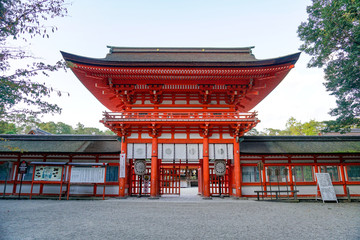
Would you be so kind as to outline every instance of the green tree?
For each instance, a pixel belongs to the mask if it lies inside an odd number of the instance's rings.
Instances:
[[[312,56],[312,57],[307,67],[324,67],[325,78],[326,82],[325,84],[326,90],[336,97],[337,108],[331,109],[330,114],[338,118],[334,121],[327,121],[327,131],[350,130],[351,127],[360,127],[360,1],[356,0],[312,0],[312,5],[307,7],[308,18],[306,22],[302,22],[298,29],[298,34],[303,43],[300,49]]]
[[[55,122],[51,121],[49,122],[40,123],[36,124],[36,127],[49,133],[53,134],[57,134],[57,126]]]
[[[9,123],[4,121],[0,121],[0,134],[18,134],[19,132],[19,127],[18,129],[14,123]]]
[[[320,135],[322,131],[326,128],[326,124],[322,122],[318,122],[314,120],[310,120],[309,122],[305,122],[302,126],[302,130],[305,136],[306,135],[308,136],[313,135]]]
[[[75,134],[85,134],[85,126],[79,122],[79,124],[78,122],[74,131]]]
[[[283,135],[289,135],[293,136],[302,135],[306,135],[303,132],[303,126],[300,121],[297,121],[294,117],[290,117],[292,118],[289,118],[285,126],[286,128],[283,132],[282,136]]]
[[[52,65],[41,62],[34,62],[23,68],[15,69],[15,64],[22,60],[30,60],[35,58],[24,48],[18,47],[14,47],[18,41],[27,40],[36,36],[49,37],[49,32],[53,32],[58,29],[54,26],[48,27],[43,24],[48,18],[62,17],[67,14],[66,5],[63,0],[0,0],[0,68],[1,72],[0,77],[0,120],[25,120],[30,116],[36,116],[47,113],[60,113],[61,109],[56,105],[43,100],[43,97],[49,96],[53,92],[52,88],[47,86],[43,83],[36,82],[32,79],[37,75],[48,76],[49,72],[58,70],[64,68],[65,64],[61,61]],[[61,92],[56,93],[61,94]]]
[[[308,122],[302,123],[294,118],[295,117],[290,117],[286,123],[285,125],[285,129],[281,130],[279,129],[269,128],[265,128],[264,131],[260,131],[262,132],[255,131],[259,134],[252,134],[254,135],[275,136],[310,136],[319,135],[323,131],[326,126],[326,124],[322,122],[314,121],[316,120],[311,120]]]
[[[56,134],[73,134],[74,132],[73,127],[69,125],[62,122],[58,122],[56,125]]]

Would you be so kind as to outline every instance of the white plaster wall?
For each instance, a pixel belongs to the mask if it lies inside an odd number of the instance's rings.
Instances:
[[[203,144],[199,144],[199,158],[202,159],[203,159]]]
[[[226,144],[215,144],[215,159],[227,159],[228,157],[227,151],[227,147]]]
[[[128,159],[132,159],[133,157],[133,144],[132,143],[128,143],[127,146],[127,157]]]
[[[187,138],[187,134],[185,133],[175,133],[174,136],[175,139],[186,139]]]
[[[334,187],[336,195],[337,194],[344,194],[344,192],[343,185],[335,185]]]
[[[138,133],[133,133],[129,136],[126,137],[129,139],[136,139],[140,136],[139,135]]]
[[[187,147],[187,155],[189,160],[195,160],[199,159],[199,148],[198,144],[188,144]]]
[[[48,184],[47,186],[46,183],[43,187],[43,194],[47,194],[51,193],[58,194],[60,193],[60,185],[52,185]],[[63,184],[63,188],[62,189],[63,191],[67,189],[66,188],[65,184]]]
[[[6,193],[12,193],[13,188],[13,184],[6,184]],[[0,184],[0,195],[4,193],[4,190],[5,184]]]
[[[223,133],[222,135],[223,139],[233,139],[233,137],[229,135],[231,134],[227,133]]]
[[[314,198],[317,193],[317,186],[315,185],[308,186],[310,185],[302,186],[298,186],[297,184],[296,189],[299,190],[298,195],[314,195]]]
[[[166,160],[173,160],[174,158],[174,144],[163,144],[163,150],[162,155],[163,153],[163,158],[161,159]]]
[[[133,158],[136,159],[142,159],[146,158],[146,144],[139,144],[135,143],[134,145],[134,149]]]
[[[201,134],[195,133],[190,133],[189,135],[190,139],[200,139],[203,138],[199,135]]]
[[[158,144],[158,158],[161,159],[162,159],[162,148],[163,148],[162,144]]]
[[[152,137],[148,135],[150,134],[146,133],[141,133],[141,138],[144,139],[152,139]]]
[[[255,195],[257,194],[253,191],[260,190],[261,190],[261,187],[259,186],[242,186],[241,189],[242,195]]]
[[[220,134],[216,133],[214,133],[214,135],[213,133],[211,137],[208,138],[211,139],[219,139],[220,138]]]
[[[234,159],[233,154],[234,154],[233,145],[234,144],[227,144],[228,152],[228,158],[230,159]],[[241,155],[240,156],[241,158]]]
[[[171,139],[171,133],[163,133],[163,135],[162,133],[160,137],[157,138],[160,139]]]
[[[118,195],[119,193],[119,186],[115,185],[111,185],[113,186],[106,186],[105,190],[105,194],[113,194]],[[98,187],[97,191],[101,193],[98,194],[102,194],[103,188]]]
[[[92,185],[84,185],[86,186],[82,185],[81,186],[79,185],[71,185],[70,188],[70,194],[93,194],[93,190],[94,190]]]
[[[30,193],[31,191],[31,184],[23,184],[21,189],[21,193]],[[40,185],[36,184],[34,184],[33,187],[33,193],[39,193],[40,187]],[[19,193],[20,186],[20,182],[18,185],[17,183],[16,189],[16,193]]]
[[[360,194],[360,185],[347,185],[348,188],[349,186],[350,194]]]
[[[186,151],[187,151],[186,148],[186,144],[175,144],[175,158],[176,160],[183,159],[181,160],[186,160],[187,156]]]
[[[214,154],[215,149],[214,144],[209,144],[209,159],[215,159],[215,152]]]
[[[147,143],[146,146],[147,154],[146,152],[146,157],[147,159],[151,159],[152,153],[152,144],[151,143]]]

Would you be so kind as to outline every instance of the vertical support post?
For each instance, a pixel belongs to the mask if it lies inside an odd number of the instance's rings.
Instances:
[[[204,135],[203,140],[203,181],[203,196],[206,198],[210,198],[210,186],[209,167],[209,140],[207,135]]]
[[[124,198],[126,194],[125,190],[126,188],[126,178],[127,176],[120,178],[120,174],[119,177],[119,196],[120,198]],[[121,154],[125,154],[125,163],[123,167],[125,168],[125,176],[127,173],[126,169],[127,167],[126,163],[127,155],[127,143],[125,137],[126,136],[122,136],[121,147]],[[120,169],[122,166],[121,167],[119,163],[119,171],[120,173]]]
[[[159,164],[158,163],[158,139],[156,135],[153,135],[152,141],[151,166],[151,182],[150,197],[153,198],[157,198],[159,191],[158,193],[159,188],[158,183],[159,178],[158,173]]]
[[[69,200],[70,191],[71,179],[71,173],[72,167],[71,165],[67,167],[69,168],[68,172],[68,177],[67,192],[67,200]],[[72,159],[69,161],[72,162]]]
[[[239,139],[237,135],[235,138],[234,136],[234,166],[235,182],[236,192],[235,197],[241,197],[241,176],[240,157],[240,144],[238,140]]]
[[[201,159],[199,159],[198,174],[198,195],[203,195],[203,170],[202,172],[203,160]]]
[[[15,195],[16,193],[18,178],[19,169],[20,161],[20,157],[21,157],[19,153],[17,156],[17,163],[13,166],[16,168],[15,172],[15,176],[13,186],[13,190],[12,194]]]
[[[62,173],[60,186],[59,199],[60,201],[62,196],[62,191],[64,179],[64,175],[65,169],[64,164],[62,167]],[[35,167],[34,169],[34,173],[33,175],[35,175]],[[34,176],[33,177],[34,180]]]
[[[293,168],[294,167],[296,166],[290,165],[289,166],[289,173],[290,183],[289,181],[290,187],[290,191],[293,191],[294,189],[293,172],[292,174]],[[291,192],[290,196],[292,197],[294,196],[293,192]]]
[[[341,163],[339,167],[340,167],[340,175],[342,180],[344,195],[347,195],[347,188],[345,176],[344,166],[342,162],[342,158],[341,161]]]
[[[104,178],[103,193],[103,201],[105,198],[105,193],[106,189],[105,191],[106,187],[106,177],[107,169],[107,165],[104,166],[105,169]],[[98,160],[98,155],[97,158]]]
[[[33,173],[31,185],[30,196],[30,201],[32,199],[32,195],[33,189],[34,179],[36,166],[34,164],[33,169],[34,167],[33,172]]]

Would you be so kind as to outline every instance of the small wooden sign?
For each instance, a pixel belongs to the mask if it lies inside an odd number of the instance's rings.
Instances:
[[[259,171],[262,171],[264,168],[264,166],[263,162],[258,162],[257,165]]]
[[[120,165],[119,169],[120,173],[119,171],[119,177],[121,178],[125,178],[125,163],[126,165],[125,161],[126,155],[124,154],[120,154],[120,160],[119,165]]]
[[[27,172],[28,167],[28,163],[26,161],[22,161],[19,166],[19,172],[17,173],[22,174],[26,174]]]

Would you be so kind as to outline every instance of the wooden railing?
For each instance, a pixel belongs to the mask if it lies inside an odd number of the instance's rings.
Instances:
[[[214,121],[248,121],[253,122],[258,121],[256,112],[247,113],[225,112],[104,112],[103,117],[104,115],[103,122],[128,121],[207,121],[205,120]]]

